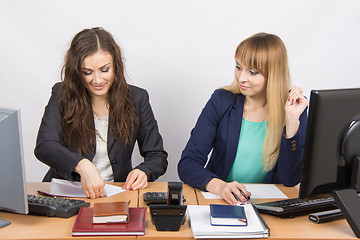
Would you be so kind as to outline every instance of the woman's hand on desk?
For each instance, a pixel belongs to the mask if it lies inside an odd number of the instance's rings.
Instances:
[[[75,172],[79,173],[81,177],[81,184],[85,194],[87,198],[92,198],[92,199],[104,196],[104,188],[105,184],[98,170],[94,164],[90,161],[89,160],[84,158],[78,164],[75,168]]]
[[[218,195],[227,202],[232,205],[234,205],[238,204],[238,199],[237,201],[233,194],[236,194],[242,202],[242,203],[246,203],[247,201],[245,197],[250,197],[251,193],[247,191],[244,185],[239,183],[235,181],[228,183],[222,180],[217,178],[213,178],[213,179],[209,181],[205,188],[210,192],[215,193]],[[244,195],[241,193],[242,191]]]
[[[128,175],[125,183],[123,187],[124,189],[129,190],[136,190],[141,189],[147,187],[148,183],[148,179],[146,173],[138,169],[133,169]]]

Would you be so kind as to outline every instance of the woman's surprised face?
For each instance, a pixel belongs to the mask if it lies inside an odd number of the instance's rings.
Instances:
[[[236,61],[235,73],[235,77],[239,85],[240,90],[243,95],[251,97],[256,96],[265,96],[266,94],[266,82],[265,78],[260,72],[255,69],[250,69],[244,66],[237,62]]]
[[[83,82],[85,86],[88,90],[92,98],[102,97],[106,98],[109,90],[113,83],[115,74],[114,72],[113,59],[110,53],[99,50],[95,53],[86,57],[82,62]]]

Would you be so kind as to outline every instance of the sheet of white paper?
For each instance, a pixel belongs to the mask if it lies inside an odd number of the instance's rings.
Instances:
[[[50,188],[50,194],[52,194],[56,196],[73,197],[86,197],[84,193],[80,182],[73,182],[62,179],[57,179],[53,178],[51,181]],[[126,191],[120,187],[115,186],[107,184],[105,184],[105,192],[104,197],[109,196]]]
[[[273,199],[284,198],[288,198],[276,185],[272,184],[244,184],[247,190],[251,192],[251,198],[254,199]]]
[[[120,187],[108,184],[105,184],[105,192],[106,196],[110,196],[126,191],[126,190]]]
[[[254,199],[273,199],[288,198],[282,191],[273,184],[244,184],[247,190],[251,192],[251,198]],[[201,191],[205,199],[222,199],[218,195],[213,193],[205,192]]]
[[[205,199],[221,199],[221,197],[216,194],[208,192],[201,191],[201,192]]]

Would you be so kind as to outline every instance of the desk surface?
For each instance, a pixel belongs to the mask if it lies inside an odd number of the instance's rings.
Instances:
[[[308,220],[308,215],[300,216],[292,219],[286,218],[280,218],[265,214],[261,214],[270,228],[270,239],[302,239],[306,240],[313,239],[357,239],[345,219],[338,220],[326,223],[318,224],[313,223]],[[298,187],[286,187],[282,185],[276,185],[284,194],[290,198],[294,198],[298,197]],[[225,201],[220,199],[216,200],[208,200],[203,197],[200,190],[196,189],[197,196],[199,205],[207,205],[211,203],[225,204]],[[267,201],[277,200],[279,199],[252,199],[254,204]]]
[[[146,212],[146,225],[145,236],[127,236],[121,237],[117,236],[81,237],[72,237],[71,232],[76,216],[67,219],[59,218],[51,218],[40,216],[23,215],[19,214],[0,212],[0,218],[12,221],[11,225],[0,229],[0,239],[98,239],[176,239],[193,239],[193,235],[191,229],[188,218],[179,232],[157,232],[151,221],[149,211]],[[263,217],[271,229],[270,239],[307,239],[357,239],[347,223],[344,219],[321,224],[315,224],[308,221],[307,216],[302,216],[291,219],[284,219],[264,214]],[[146,205],[143,200],[142,196],[144,192],[151,191],[167,191],[167,184],[164,182],[149,183],[148,188],[137,191],[128,191],[105,198],[85,200],[93,205],[95,202],[114,201],[131,201],[129,206],[134,207],[138,206],[142,207]],[[206,205],[212,203],[218,203],[225,204],[224,200],[205,200],[198,188],[196,190],[184,184],[183,192],[187,205]],[[49,191],[49,183],[27,183],[28,193],[35,194],[37,190]],[[298,189],[294,187],[290,188],[278,185],[279,189],[290,198],[297,197]],[[264,201],[262,200],[253,199],[253,203]],[[114,185],[121,186],[124,183],[114,183]]]

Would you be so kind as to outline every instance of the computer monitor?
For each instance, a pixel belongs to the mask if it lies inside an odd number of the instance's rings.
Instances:
[[[347,145],[351,144],[352,150],[351,155],[354,155],[357,150],[360,154],[360,134],[359,130],[360,110],[360,88],[356,89],[313,90],[312,89],[310,99],[309,110],[304,151],[303,166],[299,194],[299,198],[304,199],[317,194],[330,193],[335,189],[354,188],[359,192],[359,181],[356,177],[356,173],[351,174],[356,166],[352,166],[350,156],[346,163],[344,155],[349,147],[344,145],[344,139],[351,134],[347,134],[351,125],[357,122],[357,131],[351,138]],[[356,149],[354,152],[354,145]]]
[[[22,143],[20,123],[20,115],[19,110],[14,109],[0,108],[0,197],[0,210],[18,213],[27,214],[28,210],[27,194],[25,182],[25,175],[23,159]]]

